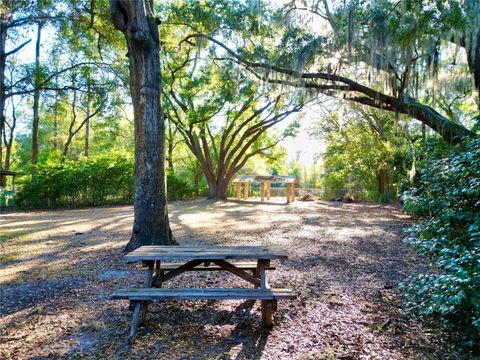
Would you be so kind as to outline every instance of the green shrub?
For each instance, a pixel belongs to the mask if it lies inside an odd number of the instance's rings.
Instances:
[[[133,198],[134,168],[132,156],[124,153],[110,153],[99,156],[84,158],[76,161],[68,160],[64,162],[56,161],[47,161],[37,166],[37,176],[34,182],[30,176],[25,176],[19,180],[19,190],[17,194],[17,202],[20,207],[46,207],[95,205],[131,202]]]
[[[99,156],[84,158],[75,161],[69,160],[62,162],[58,160],[52,160],[41,163],[37,166],[37,175],[35,183],[30,175],[25,176],[19,179],[16,200],[19,207],[61,207],[90,206],[120,203],[132,203],[134,194],[134,158],[128,153],[108,153]],[[198,196],[199,190],[193,183],[169,173],[167,177],[167,191],[169,200],[189,199]]]
[[[466,149],[458,148],[453,155],[437,160],[432,160],[423,170],[418,187],[404,197],[406,210],[420,217],[422,222],[409,229],[406,241],[430,260],[431,271],[409,279],[402,287],[407,290],[407,304],[410,309],[422,315],[437,316],[449,323],[454,323],[462,327],[465,343],[471,347],[479,349],[480,331],[480,139],[467,142]]]
[[[178,200],[195,198],[198,194],[198,190],[196,186],[191,182],[184,180],[174,174],[170,172],[167,175],[167,182],[168,200]]]

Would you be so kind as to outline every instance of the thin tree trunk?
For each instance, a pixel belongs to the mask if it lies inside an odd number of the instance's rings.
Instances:
[[[0,135],[1,137],[4,130],[5,122],[5,99],[6,101],[5,92],[6,87],[5,84],[6,58],[6,54],[5,50],[7,30],[5,27],[6,23],[3,14],[1,14],[0,21]],[[0,169],[2,168],[3,162],[3,143],[0,137]]]
[[[84,154],[87,158],[89,156],[90,144],[90,118],[91,104],[92,98],[90,90],[90,86],[89,84],[87,91],[88,91],[87,96],[86,120],[85,127],[85,141]]]
[[[11,98],[11,108],[12,120],[11,124],[7,124],[5,121],[4,132],[4,140],[6,149],[5,164],[5,169],[8,170],[10,169],[11,155],[12,148],[14,135],[15,130],[17,121],[16,114],[16,109],[15,105],[14,100],[15,99]],[[7,125],[9,127],[10,131],[10,133],[8,139],[6,133],[7,129]]]
[[[31,162],[32,166],[32,176],[36,177],[36,164],[38,163],[39,149],[38,137],[39,123],[39,109],[40,87],[40,53],[41,35],[42,25],[40,22],[37,27],[37,35],[35,55],[35,72],[34,77],[35,85],[33,103],[33,113],[32,136],[32,158]]]
[[[167,205],[165,174],[165,119],[161,99],[162,80],[160,70],[160,45],[158,29],[159,21],[153,16],[154,0],[131,1],[125,0],[110,0],[112,19],[115,28],[124,34],[127,42],[130,68],[130,88],[134,113],[135,135],[135,171],[134,220],[132,237],[124,250],[131,251],[143,245],[155,244],[160,245],[175,244],[169,224]]]
[[[168,121],[168,152],[167,159],[169,172],[174,173],[173,156],[174,140],[174,136],[172,128],[172,124],[171,121]]]
[[[58,95],[58,91],[56,91],[55,94],[54,115],[54,119],[53,140],[53,147],[52,145],[53,150],[57,150],[58,144]],[[55,78],[55,87],[58,88],[58,75],[56,75]],[[58,71],[58,68],[56,68],[56,71]]]

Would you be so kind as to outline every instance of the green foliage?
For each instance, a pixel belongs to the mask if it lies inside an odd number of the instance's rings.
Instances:
[[[174,173],[170,172],[167,175],[167,185],[168,191],[167,195],[169,200],[178,200],[195,198],[201,192],[199,187],[198,187],[191,181],[189,181],[177,176]]]
[[[61,162],[58,157],[50,159],[37,165],[37,181],[33,181],[31,176],[27,175],[19,179],[16,199],[18,207],[62,207],[89,206],[119,203],[132,203],[134,194],[134,160],[132,155],[124,152],[110,152],[102,155],[90,157],[83,157],[77,160],[68,160]],[[169,173],[167,179],[168,194],[169,200],[174,200],[192,198],[198,195],[200,189],[192,183]]]
[[[129,202],[133,200],[134,169],[132,156],[125,153],[109,153],[93,157],[85,157],[75,161],[68,160],[64,162],[56,160],[51,160],[38,164],[36,181],[32,180],[31,176],[25,176],[20,179],[17,199],[19,207],[45,207],[68,206],[79,206]]]
[[[325,136],[327,140],[327,149],[324,155],[324,176],[323,181],[324,197],[328,199],[338,199],[389,202],[395,198],[404,166],[396,160],[406,152],[406,142],[399,130],[392,115],[385,112],[351,108],[356,111],[341,116],[333,113],[324,124],[320,124],[320,136]]]
[[[405,210],[422,218],[422,222],[409,229],[406,241],[430,260],[432,271],[409,279],[403,286],[408,292],[408,308],[422,315],[436,315],[450,322],[460,325],[463,330],[466,343],[470,346],[479,349],[480,331],[480,139],[475,139],[466,144],[466,149],[458,148],[454,154],[444,158],[430,161],[425,167],[418,187],[405,195]]]

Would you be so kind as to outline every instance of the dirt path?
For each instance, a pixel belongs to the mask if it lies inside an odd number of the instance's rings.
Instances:
[[[259,304],[250,302],[174,302],[152,304],[147,324],[140,328],[137,342],[132,349],[127,344],[127,329],[130,317],[127,302],[107,300],[109,294],[121,286],[140,286],[144,278],[142,269],[123,264],[121,251],[129,236],[132,219],[132,207],[120,207],[59,211],[20,212],[0,215],[0,359],[75,358],[245,359],[414,359],[465,358],[448,342],[445,334],[403,314],[396,285],[407,276],[421,270],[421,263],[401,242],[401,231],[411,220],[393,206],[309,202],[296,202],[290,205],[194,201],[171,203],[170,208],[171,220],[175,236],[180,244],[263,245],[280,248],[289,254],[289,260],[276,264],[277,270],[269,274],[272,285],[294,288],[299,294],[299,301],[279,303],[274,329],[267,331],[261,327]],[[240,280],[221,273],[192,273],[179,278],[178,286],[242,285]]]

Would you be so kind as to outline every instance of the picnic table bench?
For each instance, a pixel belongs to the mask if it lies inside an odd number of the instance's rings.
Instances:
[[[111,295],[111,299],[125,299],[130,301],[130,307],[133,312],[129,336],[130,343],[134,342],[138,325],[145,320],[148,310],[148,302],[155,300],[261,300],[262,318],[266,326],[272,326],[273,313],[277,308],[277,300],[284,299],[293,299],[297,296],[289,289],[270,289],[266,277],[266,270],[275,270],[270,261],[276,259],[284,259],[288,257],[283,253],[259,246],[236,246],[232,247],[222,246],[143,246],[125,256],[126,263],[141,262],[147,269],[146,280],[143,288],[128,288],[120,289]],[[245,280],[254,286],[254,288],[160,288],[164,283],[187,271],[227,271]],[[234,260],[244,260],[239,262]]]

